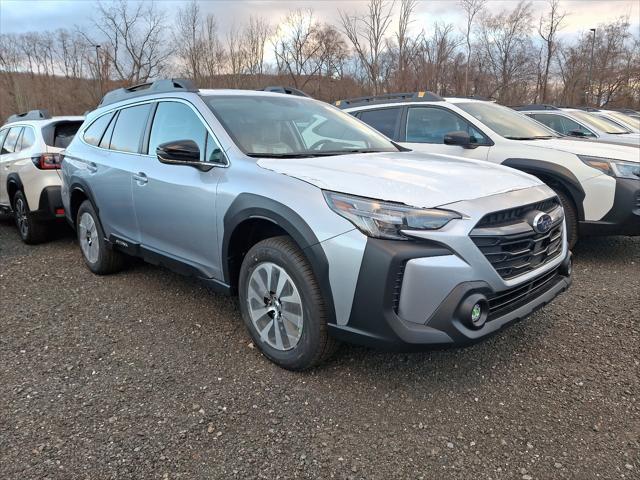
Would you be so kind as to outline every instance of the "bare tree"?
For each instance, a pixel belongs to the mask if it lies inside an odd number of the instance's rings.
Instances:
[[[192,0],[191,2],[178,10],[174,32],[175,51],[179,58],[183,64],[183,74],[197,82],[201,79],[202,75],[203,48],[201,34],[201,20],[200,5],[196,0]]]
[[[397,69],[398,85],[399,89],[404,90],[408,87],[407,83],[409,60],[411,53],[412,40],[409,35],[408,30],[410,25],[413,21],[412,16],[417,5],[417,0],[401,0],[398,28],[396,35],[398,54]]]
[[[480,32],[480,39],[482,60],[492,81],[485,93],[489,96],[494,96],[497,92],[502,102],[510,102],[510,98],[519,87],[518,83],[528,80],[533,73],[531,52],[532,46],[530,35],[532,27],[531,3],[521,0],[513,10],[500,12],[494,15],[484,14],[481,19]]]
[[[471,37],[474,20],[477,15],[481,13],[486,4],[486,0],[460,0],[460,4],[466,16],[466,27],[465,36],[467,52],[464,81],[465,95],[469,95],[469,85],[468,81],[471,59],[472,44]]]
[[[271,26],[264,20],[258,17],[250,16],[249,21],[244,30],[244,37],[243,39],[246,58],[245,59],[247,73],[251,75],[262,75],[264,71],[264,65],[265,47],[267,40],[271,33]]]
[[[366,75],[374,94],[380,93],[382,84],[384,80],[381,75],[384,70],[383,60],[385,43],[384,41],[386,33],[392,21],[392,15],[394,3],[383,0],[369,0],[367,13],[361,15],[355,14],[349,15],[343,11],[339,12],[344,32],[351,43],[355,54],[365,70]]]
[[[130,3],[126,0],[119,0],[113,3],[98,3],[98,17],[94,22],[97,29],[107,41],[103,42],[91,41],[95,43],[107,43],[110,56],[109,60],[118,79],[130,83],[140,83],[157,76],[165,69],[167,60],[172,53],[164,40],[166,33],[165,13],[156,7],[154,1]]]
[[[545,51],[546,55],[544,63],[544,69],[541,80],[541,92],[540,96],[543,103],[548,101],[547,89],[549,78],[549,72],[553,56],[555,55],[557,47],[557,33],[562,28],[562,24],[566,16],[566,12],[560,12],[560,0],[548,0],[550,9],[548,16],[546,18],[541,15],[538,28],[538,33],[544,42]]]

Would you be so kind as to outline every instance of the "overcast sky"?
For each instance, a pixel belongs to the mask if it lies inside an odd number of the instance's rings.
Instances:
[[[0,0],[0,33],[14,33],[81,26],[91,26],[91,16],[95,14],[95,2],[91,0]],[[233,24],[242,24],[249,15],[258,15],[267,18],[275,25],[288,9],[310,7],[315,11],[317,18],[337,25],[338,17],[337,13],[338,7],[349,12],[365,9],[367,0],[327,0],[305,1],[248,0],[244,1],[210,0],[201,0],[202,10],[216,15],[222,30]],[[640,36],[640,0],[563,0],[562,7],[570,14],[566,20],[563,36],[574,36],[601,23],[613,20],[621,16],[629,16],[636,34]],[[413,27],[418,30],[427,29],[435,20],[452,23],[462,29],[462,15],[456,0],[425,0],[419,2]],[[155,0],[159,5],[168,12],[169,16],[188,1],[184,0]],[[493,12],[506,8],[512,8],[518,2],[510,0],[489,1],[488,9]],[[537,16],[547,8],[547,2],[543,0],[533,0],[534,8]]]

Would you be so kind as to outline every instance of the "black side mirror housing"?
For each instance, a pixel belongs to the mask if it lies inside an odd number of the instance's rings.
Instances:
[[[471,149],[475,148],[478,146],[476,143],[472,143],[470,135],[466,132],[462,131],[456,131],[445,134],[444,139],[444,144],[449,145],[455,145],[460,146],[464,148]]]
[[[202,171],[208,171],[214,168],[212,164],[200,161],[200,150],[196,142],[192,140],[180,140],[163,143],[159,145],[156,150],[157,159],[162,163],[174,165],[183,165],[192,166]]]

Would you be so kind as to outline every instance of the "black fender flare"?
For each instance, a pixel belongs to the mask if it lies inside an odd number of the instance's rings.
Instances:
[[[521,158],[510,158],[501,163],[502,165],[510,167],[538,177],[552,178],[556,182],[569,194],[576,206],[579,220],[584,220],[584,211],[583,202],[585,197],[585,193],[579,181],[573,173],[566,167],[542,160]]]
[[[95,211],[98,216],[98,221],[100,221],[99,214],[99,207],[95,200],[95,198],[90,188],[86,182],[80,179],[76,179],[70,186],[68,191],[69,193],[69,197],[70,209],[71,207],[71,201],[74,192],[79,191],[83,193],[89,200],[92,204]],[[72,212],[69,212],[70,215],[69,220],[73,223],[74,227],[76,219],[71,216]]]
[[[327,307],[329,316],[329,323],[335,323],[335,310],[329,276],[329,264],[323,249],[316,235],[306,222],[291,208],[270,198],[250,193],[242,193],[236,197],[225,214],[223,219],[224,229],[221,253],[224,281],[229,284],[231,283],[229,267],[229,259],[230,242],[233,232],[242,222],[252,219],[260,219],[270,221],[284,230],[298,245],[304,252],[311,265]]]
[[[17,190],[20,190],[24,192],[24,187],[19,174],[13,172],[8,174],[6,184],[6,191],[8,196],[10,190],[9,187],[12,183],[16,186]],[[9,203],[13,209],[12,200],[13,200],[10,196]],[[31,209],[26,198],[26,193],[25,196],[25,200],[27,203],[27,208]]]

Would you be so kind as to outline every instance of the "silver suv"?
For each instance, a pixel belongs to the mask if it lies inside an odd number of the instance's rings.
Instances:
[[[127,253],[199,278],[220,292],[239,294],[241,314],[253,341],[270,360],[288,369],[306,369],[327,358],[340,340],[391,349],[413,349],[427,346],[465,344],[487,336],[549,302],[570,285],[570,261],[562,208],[554,192],[532,176],[483,162],[406,151],[360,121],[330,105],[296,95],[238,90],[199,90],[184,80],[164,80],[107,94],[98,109],[92,112],[68,149],[63,162],[63,200],[68,219],[76,229],[85,264],[96,274],[113,273],[122,267]]]

